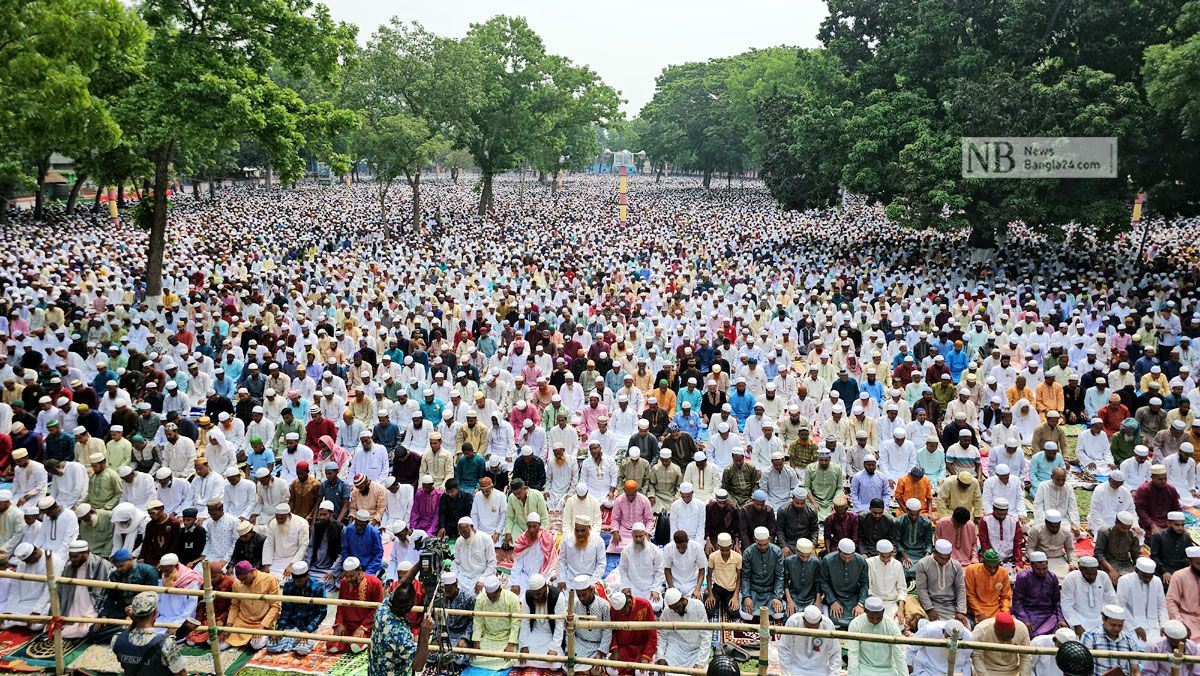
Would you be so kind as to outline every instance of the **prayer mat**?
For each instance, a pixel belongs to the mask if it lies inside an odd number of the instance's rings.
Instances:
[[[490,670],[468,665],[462,672],[461,676],[509,676],[513,669],[495,670]]]
[[[444,667],[440,667],[432,660],[428,661],[425,669],[422,673],[422,676],[459,676],[466,667],[461,665],[453,664]]]
[[[13,628],[0,631],[0,658],[8,658],[18,651],[24,646],[31,641],[38,632],[32,629],[24,628]]]
[[[53,667],[55,663],[55,651],[52,637],[44,634],[38,634],[10,655],[6,659],[22,662],[30,666],[45,667]],[[75,649],[84,642],[80,639],[67,639],[63,638],[63,654],[68,657]]]
[[[123,669],[108,644],[93,644],[72,660],[68,667],[94,674],[103,673],[123,673]],[[181,646],[181,652],[185,661],[187,673],[213,676],[214,672],[210,649]],[[231,675],[236,674],[245,666],[251,656],[250,652],[234,648],[221,652],[222,664],[225,674]]]
[[[509,671],[509,676],[550,676],[554,674],[562,674],[563,670],[552,670],[529,667],[515,667]]]
[[[346,656],[342,654],[331,654],[327,652],[328,644],[324,642],[316,642],[313,651],[303,658],[291,652],[273,654],[264,649],[254,653],[247,663],[247,667],[276,672],[292,672],[308,674],[326,674]],[[320,633],[331,633],[331,627],[322,627]]]
[[[351,653],[347,654],[327,672],[331,676],[366,676],[368,671],[370,655],[369,650],[356,653]]]

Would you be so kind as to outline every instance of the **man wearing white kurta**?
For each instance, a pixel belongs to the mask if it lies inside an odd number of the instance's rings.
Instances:
[[[1124,485],[1125,478],[1124,473],[1119,470],[1115,470],[1109,476],[1107,481],[1099,485],[1094,489],[1088,519],[1088,526],[1095,537],[1103,527],[1114,525],[1118,513],[1123,511],[1136,512],[1130,489]]]
[[[1079,569],[1069,572],[1063,579],[1061,591],[1061,607],[1067,623],[1080,637],[1084,631],[1099,628],[1102,622],[1101,611],[1104,606],[1118,603],[1110,577],[1100,573],[1097,558],[1090,556],[1083,556],[1078,559]]]
[[[587,484],[581,482],[575,485],[574,495],[567,497],[563,507],[563,524],[574,524],[576,516],[585,516],[589,518],[589,523],[594,524],[601,523],[602,515],[600,502],[590,492]]]
[[[223,499],[224,489],[227,483],[223,477],[213,472],[204,459],[196,459],[196,473],[191,480],[191,505],[197,509],[199,516],[207,518],[207,504],[210,500]]]
[[[656,664],[689,667],[707,667],[711,653],[711,635],[706,631],[659,629],[656,659]],[[679,590],[673,588],[667,590],[664,596],[665,605],[660,618],[663,623],[688,622],[707,622],[708,615],[703,602],[697,599],[683,596]]]
[[[454,558],[451,569],[457,576],[460,587],[478,594],[482,589],[482,579],[496,574],[496,564],[495,545],[490,536],[477,530],[470,516],[460,517],[457,525],[459,535],[455,542]]]
[[[81,463],[74,461],[60,462],[53,471],[48,470],[48,474],[54,477],[53,482],[50,486],[50,495],[67,510],[73,509],[75,505],[81,502],[86,498],[88,487],[88,475],[86,469]]]
[[[522,619],[520,628],[518,650],[535,654],[561,654],[568,594],[548,586],[545,578],[539,574],[534,574],[528,580],[526,593],[521,596],[521,612],[531,614],[545,614],[556,615],[554,620],[540,620]],[[556,670],[561,668],[561,663],[553,663],[534,660],[527,660],[523,666],[537,669]],[[552,608],[549,601],[552,595],[556,597]]]
[[[906,439],[907,433],[904,427],[896,427],[892,432],[892,438],[881,442],[878,453],[879,469],[889,481],[895,482],[909,472],[916,463],[916,447]]]
[[[28,458],[27,449],[19,448],[12,452],[12,458],[14,462],[12,491],[19,507],[28,501],[36,502],[45,491],[48,485],[48,475],[43,465],[39,462]],[[18,461],[25,460],[23,465]]]
[[[1090,420],[1089,429],[1079,434],[1076,450],[1077,460],[1083,469],[1089,471],[1100,474],[1107,474],[1116,468],[1110,448],[1110,441],[1103,429],[1103,420],[1097,417]]]
[[[236,466],[226,467],[223,478],[227,480],[223,494],[225,511],[236,518],[248,520],[253,515],[257,499],[255,485],[253,481],[244,477]]]
[[[194,473],[194,464],[197,453],[194,441],[188,437],[178,434],[173,423],[166,425],[166,442],[163,446],[164,461],[175,476],[186,479],[190,479]]]
[[[602,539],[592,531],[592,520],[588,516],[576,515],[574,519],[573,532],[564,534],[561,543],[556,577],[560,588],[565,588],[566,584],[582,574],[591,577],[594,583],[604,575],[607,561],[604,543]]]
[[[900,604],[908,598],[908,586],[903,565],[895,557],[894,546],[890,540],[878,540],[876,547],[879,555],[868,558],[867,563],[870,593],[884,601],[886,615],[895,618],[899,624],[905,620],[905,614]]]
[[[1197,466],[1195,461],[1191,456],[1194,449],[1191,443],[1185,442],[1180,445],[1179,452],[1172,457],[1162,458],[1161,463],[1166,466],[1168,483],[1175,488],[1179,495],[1180,503],[1187,508],[1200,503],[1200,491],[1196,490]]]
[[[603,507],[611,507],[612,503],[609,497],[615,490],[617,483],[617,473],[614,461],[610,458],[604,457],[597,446],[592,448],[597,449],[581,462],[579,479],[587,485],[590,493],[599,499]]]
[[[492,539],[493,544],[497,547],[502,546],[504,538],[504,527],[507,505],[507,500],[504,494],[495,489],[490,478],[484,477],[481,481],[479,489],[475,493],[472,500],[471,518],[477,530]]]
[[[673,538],[672,542],[663,548],[663,563],[666,585],[680,590],[686,596],[693,596],[698,591],[698,583],[702,584],[702,574],[707,571],[707,558],[704,553],[703,540],[695,540],[689,539],[682,541]]]
[[[285,435],[286,448],[279,454],[280,468],[280,478],[289,484],[297,478],[296,467],[299,462],[307,462],[311,467],[314,457],[313,451],[310,447],[298,443],[299,435],[293,432]]]
[[[662,589],[664,580],[662,551],[656,546],[647,542],[648,537],[645,525],[639,522],[632,525],[632,543],[621,550],[619,568],[621,588],[627,596],[639,597],[649,600],[656,613],[662,611]]]
[[[79,528],[77,515],[71,510],[66,508],[50,496],[45,496],[37,501],[37,507],[42,513],[42,525],[35,545],[39,550],[52,553],[55,561],[61,560],[65,561],[68,555],[70,543],[78,538]]]
[[[984,481],[982,499],[985,511],[990,511],[995,499],[999,497],[1005,498],[1010,506],[1010,512],[1020,517],[1027,517],[1028,511],[1025,501],[1025,494],[1021,479],[1012,475],[1008,464],[1001,464],[993,468],[993,474]]]
[[[692,485],[695,492],[694,499],[702,505],[706,505],[714,496],[716,489],[720,487],[721,474],[713,463],[708,461],[705,452],[697,451],[693,456],[693,462],[689,463],[683,472],[683,481]]]
[[[716,434],[710,433],[707,451],[711,457],[711,461],[717,471],[722,471],[731,464],[734,451],[740,451],[744,444],[740,436],[736,431],[736,426],[730,423],[722,421],[716,425]]]
[[[778,646],[781,674],[810,674],[823,676],[841,673],[841,651],[837,641],[797,635],[785,635],[779,638]],[[787,627],[832,631],[836,628],[831,619],[826,616],[815,606],[810,605],[803,610],[792,615],[786,622]]]
[[[125,465],[118,470],[118,474],[122,481],[122,490],[121,501],[130,503],[139,509],[145,509],[149,501],[157,498],[157,493],[153,479],[150,475],[136,470],[132,465]]]
[[[673,501],[669,513],[669,522],[671,534],[681,530],[685,532],[690,540],[703,542],[706,518],[706,504],[696,499],[694,486],[687,481],[679,485],[680,497]]]
[[[1168,620],[1164,588],[1161,578],[1155,575],[1156,565],[1155,561],[1148,557],[1139,557],[1135,565],[1136,571],[1121,575],[1116,586],[1116,593],[1119,605],[1125,608],[1127,615],[1127,627],[1136,633],[1139,639],[1148,642],[1157,639],[1160,635],[1162,625]]]
[[[268,469],[262,466],[256,470],[254,475],[257,480],[256,491],[256,501],[252,518],[254,523],[262,529],[273,517],[275,513],[275,506],[282,503],[287,503],[289,498],[289,487],[287,483],[271,475]]]
[[[387,476],[382,482],[386,491],[387,505],[381,522],[385,528],[397,521],[407,522],[410,517],[413,503],[414,487],[406,483],[399,482],[394,476]]]
[[[13,580],[9,583],[7,599],[1,599],[5,612],[20,615],[47,615],[49,611],[49,589],[43,581]],[[44,552],[30,543],[23,543],[16,548],[9,562],[16,563],[16,573],[43,576],[47,573]],[[56,574],[60,572],[68,559],[64,556],[55,558],[54,567]],[[4,628],[26,626],[24,622],[4,622]]]
[[[159,500],[164,503],[164,510],[168,515],[179,516],[184,508],[191,506],[191,487],[187,480],[174,475],[169,467],[160,467],[155,473],[156,485],[156,493]]]
[[[302,517],[292,514],[289,506],[286,502],[275,505],[275,518],[267,525],[262,557],[264,568],[269,567],[266,571],[280,578],[290,572],[290,567],[293,562],[303,560],[309,543],[310,531],[308,522]]]
[[[947,673],[964,674],[971,674],[971,650],[958,649],[953,670],[947,663],[949,651],[941,648],[921,646],[910,646],[907,651],[912,676],[942,676]],[[957,629],[960,640],[969,641],[973,640],[972,632],[955,619],[930,621],[913,635],[918,638],[926,639],[945,640]]]

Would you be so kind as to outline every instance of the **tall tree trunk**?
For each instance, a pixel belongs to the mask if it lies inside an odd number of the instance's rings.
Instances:
[[[154,150],[154,174],[153,215],[148,254],[146,274],[146,291],[147,301],[153,309],[159,307],[162,294],[162,272],[165,249],[165,234],[167,226],[168,204],[166,193],[168,184],[170,161],[174,146],[174,141],[168,141]]]
[[[539,171],[538,174],[538,183],[540,184],[544,184],[546,179],[546,173],[543,171]]]
[[[486,216],[492,207],[493,199],[493,178],[490,169],[481,169],[482,173],[482,184],[478,206],[477,215],[482,216]]]
[[[201,195],[198,178],[193,177],[192,182],[192,188],[193,198],[197,201],[201,201]]]
[[[728,171],[727,174],[727,190],[731,189],[732,171]]]
[[[704,190],[709,190],[711,182],[712,174],[713,173],[711,169],[705,169],[703,173],[703,178],[702,183]]]
[[[660,164],[657,170],[655,183],[657,184],[661,182],[664,174],[664,166]]]
[[[459,169],[456,167],[450,167],[450,175],[453,183],[456,184],[458,183],[458,179]]]
[[[273,172],[272,165],[268,162],[265,168],[266,174],[265,178],[266,182],[266,187],[269,188],[271,187],[273,179]]]
[[[105,186],[99,185],[97,187],[93,205],[93,214],[100,214],[101,205],[101,197],[104,192]]]
[[[45,180],[46,176],[49,170],[49,155],[43,160],[39,160],[36,165],[37,173],[37,177],[36,181],[37,187],[37,191],[35,197],[35,205],[34,214],[35,218],[39,219],[43,218],[45,197],[44,198]]]
[[[117,198],[118,208],[125,208],[124,188],[125,190],[124,182],[117,185]]]
[[[378,193],[380,205],[380,217],[382,222],[386,225],[388,218],[387,199],[393,179],[384,179],[380,178],[381,186]]]
[[[208,182],[208,191],[210,199],[215,199],[216,195],[216,180],[211,178]]]
[[[81,172],[77,174],[77,178],[70,191],[66,207],[66,213],[70,215],[74,214],[76,204],[82,187],[89,176],[85,173]]]
[[[412,193],[412,219],[411,226],[414,232],[419,232],[423,230],[420,190],[421,174],[421,170],[419,166],[415,172],[407,175],[408,180]]]

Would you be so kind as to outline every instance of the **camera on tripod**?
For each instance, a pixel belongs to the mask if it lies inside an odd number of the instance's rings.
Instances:
[[[450,557],[449,544],[447,539],[433,536],[424,536],[417,544],[420,549],[420,565],[419,578],[426,591],[439,587],[441,575],[444,570],[445,561]]]

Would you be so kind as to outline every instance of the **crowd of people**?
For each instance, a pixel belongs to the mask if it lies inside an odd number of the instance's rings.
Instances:
[[[145,296],[146,234],[131,224],[78,215],[37,222],[22,214],[0,226],[8,246],[0,255],[0,481],[0,563],[23,573],[101,580],[197,590],[207,565],[217,591],[380,602],[377,609],[238,598],[217,600],[213,619],[196,597],[61,585],[58,603],[66,617],[134,618],[135,629],[76,623],[62,631],[179,670],[178,652],[152,621],[301,632],[371,639],[371,674],[400,673],[424,663],[429,636],[447,632],[452,646],[535,656],[457,658],[483,668],[563,669],[563,621],[449,614],[435,621],[410,610],[436,595],[449,608],[634,621],[757,620],[761,611],[787,626],[1043,646],[1079,641],[1091,648],[1198,654],[1191,636],[1200,631],[1200,549],[1186,530],[1200,497],[1196,468],[1200,320],[1191,222],[1157,223],[1148,234],[1151,266],[1138,267],[1127,235],[1109,244],[1074,226],[1067,248],[1014,225],[1002,247],[984,257],[959,233],[907,231],[888,222],[880,208],[851,200],[834,211],[779,211],[761,185],[704,192],[691,179],[632,180],[629,224],[616,224],[613,179],[573,177],[560,192],[529,181],[498,180],[495,213],[476,218],[470,186],[435,180],[425,184],[425,228],[378,220],[374,187],[225,188],[212,200],[177,194],[171,208],[162,297]],[[946,650],[849,640],[844,651],[816,638],[788,635],[776,642],[783,674],[946,674]],[[629,629],[575,631],[576,656],[702,667],[713,654],[711,631]],[[1059,674],[1052,658],[960,649],[957,669],[992,675]],[[50,590],[41,582],[3,580],[0,607],[16,615],[47,615]],[[309,655],[313,640],[222,631],[219,645]],[[417,578],[422,547],[444,537],[454,552],[434,591]],[[1097,659],[1096,672],[1166,674],[1163,663]],[[362,651],[366,642],[330,643],[329,652]],[[210,635],[184,632],[182,641],[204,646]],[[1080,513],[1079,488],[1091,490],[1090,509]]]

